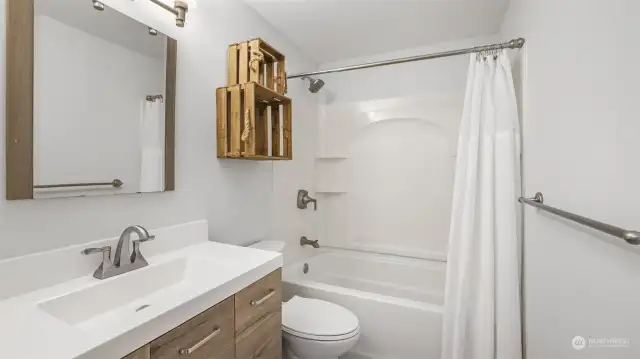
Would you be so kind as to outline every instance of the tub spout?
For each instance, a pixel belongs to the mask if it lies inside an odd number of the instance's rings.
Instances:
[[[307,237],[303,236],[300,240],[300,244],[301,246],[310,245],[314,248],[320,248],[320,246],[318,242],[318,240],[309,240]]]

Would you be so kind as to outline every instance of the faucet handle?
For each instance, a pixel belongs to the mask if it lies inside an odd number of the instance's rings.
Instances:
[[[146,266],[148,264],[146,260],[140,251],[140,243],[151,241],[155,239],[155,235],[149,235],[148,237],[142,238],[135,240],[132,241],[133,247],[133,253],[131,253],[130,258],[130,262],[133,263],[139,262],[142,266]]]
[[[103,253],[108,256],[110,257],[111,247],[109,246],[104,246],[106,247],[96,248],[87,248],[82,251],[81,254],[86,255],[94,254],[99,253]]]
[[[112,267],[111,256],[111,252],[112,248],[109,246],[98,248],[88,248],[83,250],[80,254],[86,255],[102,253],[102,262],[99,267],[94,273],[94,277],[99,279],[103,279],[104,272],[108,270]]]

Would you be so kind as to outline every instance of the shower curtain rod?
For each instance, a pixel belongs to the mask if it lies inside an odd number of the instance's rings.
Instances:
[[[423,55],[414,56],[382,61],[342,67],[333,69],[302,73],[289,76],[287,78],[297,78],[318,75],[343,72],[390,65],[418,61],[440,58],[461,55],[486,51],[498,50],[507,48],[511,49],[522,48],[525,43],[525,38],[519,38],[507,42],[496,44],[480,46],[470,48]]]

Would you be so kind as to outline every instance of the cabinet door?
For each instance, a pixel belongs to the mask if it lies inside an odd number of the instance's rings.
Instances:
[[[240,333],[253,324],[270,313],[274,313],[281,310],[282,306],[281,271],[282,270],[278,269],[242,290],[235,295],[235,305],[236,317],[235,315],[236,334]]]
[[[268,314],[236,336],[236,359],[282,359],[281,315],[281,311]]]
[[[236,321],[236,359],[282,359],[281,315],[282,301],[281,278],[281,270],[276,270],[238,293],[235,297]]]
[[[150,359],[231,359],[235,358],[234,323],[234,298],[231,297],[209,309],[155,340],[150,345]]]

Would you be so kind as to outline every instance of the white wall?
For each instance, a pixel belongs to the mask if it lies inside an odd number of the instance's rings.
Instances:
[[[34,190],[34,196],[61,196],[140,192],[140,179],[141,117],[146,95],[165,94],[165,57],[151,57],[97,36],[93,35],[44,15],[36,16],[35,29],[34,131],[34,184],[45,184],[103,182],[119,179],[125,184],[120,188]],[[166,47],[166,36],[161,36],[165,41],[146,35],[149,41],[161,48],[159,53],[164,55]],[[112,11],[103,14],[110,17],[124,15]],[[112,28],[112,32],[124,31]],[[64,84],[64,90],[60,90],[60,84]]]
[[[269,234],[273,202],[281,199],[273,190],[273,164],[239,161],[220,161],[215,156],[215,88],[226,85],[226,53],[228,44],[260,36],[287,55],[289,73],[312,70],[317,66],[242,2],[234,0],[199,0],[197,8],[189,12],[186,27],[182,30],[175,28],[173,17],[148,1],[111,0],[105,2],[139,19],[143,19],[160,31],[178,39],[176,158],[176,192],[168,193],[21,201],[5,201],[4,166],[0,168],[0,259],[118,235],[126,225],[139,223],[151,228],[208,218],[211,239],[231,243],[242,243],[265,237]],[[313,96],[307,92],[303,83],[292,82],[289,87],[290,95],[294,100],[294,128],[301,121],[314,121],[317,113]],[[4,126],[0,126],[0,151],[4,152]],[[4,56],[1,56],[0,83],[4,83]],[[295,209],[295,193],[285,199]],[[5,0],[0,0],[0,17],[4,18]],[[0,112],[4,118],[4,86],[0,96],[3,100]],[[298,185],[298,180],[291,179],[292,186]]]
[[[640,128],[637,105],[640,98],[640,69],[637,65],[640,48],[638,44],[640,3],[633,1],[566,0],[513,0],[502,30],[504,40],[521,36],[527,39],[526,52],[516,72],[523,79],[524,167],[525,193],[544,192],[546,203],[611,224],[632,229],[640,228],[637,206],[640,201],[637,138]],[[638,251],[621,241],[526,207],[525,212],[525,303],[528,359],[571,359],[575,358],[630,359],[640,357],[640,311],[637,306],[640,295],[640,258]],[[630,340],[627,348],[586,348],[579,351],[573,349],[571,342],[576,335],[588,338],[624,338]]]
[[[316,192],[321,204],[317,223],[320,241],[326,245],[440,260],[446,259],[456,146],[465,93],[468,57],[462,56],[340,73],[322,76],[326,83],[320,107],[317,156],[334,158],[315,160]],[[354,59],[323,65],[323,69],[493,43],[497,37],[482,37]]]
[[[293,137],[293,161],[278,161],[273,164],[273,196],[270,219],[271,223],[270,239],[283,241],[287,243],[284,253],[285,264],[296,262],[302,258],[312,254],[314,249],[307,247],[300,247],[300,237],[306,236],[310,239],[317,239],[317,230],[314,226],[317,216],[310,205],[305,211],[296,207],[297,193],[299,189],[313,190],[314,178],[314,162],[317,133],[318,103],[319,95],[308,92],[307,87],[308,83],[294,79],[289,81],[289,96],[293,97],[293,120],[292,125]],[[289,69],[288,73],[293,73]]]

